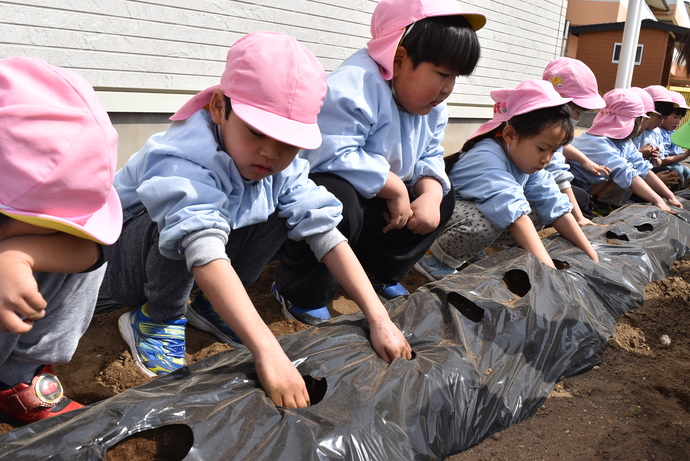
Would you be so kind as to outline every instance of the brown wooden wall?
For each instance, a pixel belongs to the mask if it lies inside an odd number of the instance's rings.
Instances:
[[[662,30],[643,28],[640,33],[639,43],[644,45],[641,65],[636,65],[633,73],[632,86],[643,87],[659,84],[664,86],[668,85],[673,47],[673,39],[668,32]],[[614,44],[622,42],[623,30],[616,31],[605,31],[580,34],[578,44],[576,58],[587,64],[596,75],[600,93],[603,94],[614,88],[618,64],[612,63],[613,50]]]

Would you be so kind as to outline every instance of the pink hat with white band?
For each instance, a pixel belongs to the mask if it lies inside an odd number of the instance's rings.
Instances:
[[[629,89],[633,91],[643,100],[644,109],[646,113],[653,113],[659,115],[659,111],[656,111],[654,101],[652,97],[648,92],[641,88],[637,87],[632,87]]]
[[[486,18],[483,14],[465,12],[455,0],[381,0],[373,12],[370,28],[372,39],[366,44],[370,55],[381,67],[383,78],[389,81],[393,76],[393,66],[395,53],[408,26],[420,20],[428,17],[451,16],[459,15],[464,17],[475,31],[480,29],[486,24]]]
[[[72,71],[53,66],[34,58],[10,57],[0,60],[0,201],[0,212],[14,219],[41,227],[53,229],[105,244],[113,244],[119,236],[122,225],[122,210],[117,193],[112,186],[117,162],[117,134],[91,86],[84,78]]]
[[[564,97],[572,98],[574,104],[588,110],[600,109],[605,107],[605,102],[598,92],[598,87],[596,77],[589,67],[581,61],[567,57],[562,57],[554,60],[547,65],[543,73],[543,80],[549,81],[560,95]]]
[[[604,109],[600,110],[587,133],[592,135],[608,137],[614,139],[624,139],[630,135],[635,125],[635,119],[638,117],[648,118],[642,99],[638,96],[636,92],[629,89],[614,89],[604,95],[604,99],[607,105]]]
[[[228,51],[225,70],[222,75],[220,84],[206,89],[196,95],[172,116],[170,120],[185,120],[207,104],[216,90],[221,89],[226,96],[230,98],[232,109],[240,119],[262,133],[281,142],[305,149],[316,149],[321,143],[321,134],[316,121],[327,92],[324,68],[310,50],[293,38],[281,33],[271,32],[255,32],[242,37]]]
[[[571,98],[563,98],[556,91],[551,83],[543,80],[527,80],[522,82],[515,88],[504,88],[491,91],[490,95],[495,102],[493,119],[483,124],[470,136],[468,140],[489,132],[498,127],[503,123],[509,121],[512,117],[545,108],[564,105],[571,101]]]

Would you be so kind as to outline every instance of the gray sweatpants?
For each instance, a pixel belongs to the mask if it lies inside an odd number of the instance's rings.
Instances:
[[[91,321],[99,290],[106,268],[103,266],[91,272],[72,274],[48,273],[34,273],[40,292],[48,304],[45,317],[35,322],[32,329],[27,333],[18,335],[6,332],[0,332],[0,381],[8,386],[13,387],[21,382],[30,382],[39,367],[49,364],[69,362],[77,347],[79,341]]]
[[[137,307],[148,301],[147,313],[156,322],[179,318],[185,315],[187,302],[194,284],[193,274],[187,269],[185,260],[174,260],[164,257],[158,249],[159,233],[157,225],[145,211],[125,223],[119,241],[105,249],[108,265],[103,284],[105,291],[116,301],[126,306]],[[226,252],[234,269],[245,286],[256,280],[265,266],[275,254],[287,237],[287,227],[284,219],[280,218],[275,212],[264,222],[231,231],[226,248]]]
[[[495,229],[491,223],[477,208],[473,200],[456,200],[454,211],[449,221],[443,230],[432,244],[430,248],[431,253],[441,262],[451,267],[456,268],[460,267],[463,263],[493,244],[506,245],[515,244],[514,240],[508,231]],[[529,216],[538,231],[543,228],[536,212],[533,207]]]

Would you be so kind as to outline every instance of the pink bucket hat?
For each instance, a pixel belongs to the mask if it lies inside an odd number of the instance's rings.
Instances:
[[[680,93],[675,91],[670,91],[669,89],[669,93],[670,93],[674,103],[675,104],[677,105],[677,108],[686,109],[690,109],[690,107],[688,107],[687,102],[684,96]]]
[[[372,39],[366,44],[370,55],[381,67],[383,78],[389,81],[393,76],[392,68],[396,50],[400,43],[407,26],[427,17],[450,16],[460,15],[467,19],[472,28],[476,31],[482,28],[486,22],[486,18],[483,14],[466,12],[461,9],[455,0],[381,0],[376,7],[372,15],[370,28]]]
[[[659,115],[659,112],[655,110],[655,106],[654,101],[652,97],[648,92],[641,88],[637,87],[632,87],[629,89],[633,91],[643,100],[644,109],[646,113],[653,113]]]
[[[635,122],[635,118],[639,117],[648,118],[642,99],[633,91],[629,89],[614,89],[603,95],[607,106],[598,113],[593,122],[591,127],[587,132],[592,135],[608,137],[614,139],[623,139],[630,135],[633,129]]]
[[[293,38],[281,33],[271,32],[255,32],[240,38],[228,51],[225,70],[222,75],[220,84],[206,89],[196,95],[172,116],[170,120],[185,120],[207,104],[216,90],[220,88],[231,101],[232,109],[240,119],[262,133],[279,141],[305,149],[316,149],[321,143],[321,134],[316,120],[326,95],[325,70],[312,52]]]
[[[654,101],[667,102],[675,103],[673,99],[669,90],[663,86],[659,85],[653,85],[643,88],[643,89],[649,93],[652,97]]]
[[[0,212],[12,218],[38,226],[53,229],[105,244],[113,244],[119,236],[122,224],[122,210],[118,196],[112,185],[117,161],[117,134],[90,84],[82,77],[72,71],[53,66],[34,58],[10,57],[0,60],[0,201]]]
[[[548,64],[543,73],[543,79],[550,82],[561,96],[571,98],[575,104],[587,110],[593,110],[605,107],[605,103],[602,97],[598,93],[598,87],[595,75],[587,65],[576,59],[565,57],[561,57],[556,59]]]
[[[549,82],[542,80],[527,80],[518,84],[516,88],[506,88],[493,90],[490,94],[495,103],[493,118],[479,127],[468,139],[472,139],[493,130],[513,117],[540,109],[559,106],[566,104],[572,100],[571,98],[564,98],[560,96]]]

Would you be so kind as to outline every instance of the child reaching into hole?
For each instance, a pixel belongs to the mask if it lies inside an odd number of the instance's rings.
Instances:
[[[551,224],[565,238],[581,249],[593,260],[598,262],[598,256],[571,213],[572,205],[566,195],[561,193],[553,178],[545,169],[556,151],[573,139],[573,127],[567,105],[572,99],[561,97],[548,81],[526,80],[514,88],[493,90],[491,96],[495,102],[493,119],[481,126],[468,140],[461,151],[446,158],[447,170],[456,194],[456,202],[453,214],[448,224],[431,246],[431,254],[424,257],[415,267],[432,281],[451,273],[469,259],[495,242],[504,243],[516,242],[546,265],[556,268],[537,233],[543,224]]]
[[[370,326],[370,341],[375,352],[388,363],[397,358],[411,359],[411,349],[401,331],[393,324],[346,239],[335,227],[341,219],[342,204],[330,193],[308,179],[308,161],[296,157],[300,148],[316,148],[322,143],[317,117],[326,93],[325,71],[314,55],[305,46],[283,33],[253,32],[231,46],[220,83],[197,94],[171,118],[174,122],[166,132],[154,135],[115,176],[114,184],[123,204],[125,222],[121,238],[112,248],[103,288],[119,303],[138,308],[119,317],[119,329],[141,371],[152,377],[167,374],[185,366],[185,329],[188,322],[229,344],[246,346],[255,358],[255,370],[268,397],[279,407],[306,407],[310,400],[303,378],[257,312],[245,289],[260,273],[286,239],[305,240],[315,257],[322,261],[364,313]],[[194,284],[200,289],[188,307],[187,302]]]
[[[647,117],[643,101],[637,93],[629,89],[614,89],[604,95],[607,106],[597,114],[589,130],[573,140],[573,145],[586,155],[591,160],[609,167],[612,173],[605,176],[596,176],[587,171],[577,162],[571,162],[571,170],[578,184],[586,190],[598,204],[600,211],[603,204],[613,209],[627,203],[632,203],[631,198],[633,193],[642,200],[646,201],[666,211],[671,211],[668,204],[678,207],[683,207],[671,191],[656,175],[652,170],[652,164],[644,158],[632,140],[640,133],[643,119]]]

